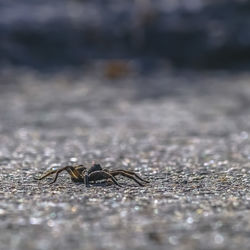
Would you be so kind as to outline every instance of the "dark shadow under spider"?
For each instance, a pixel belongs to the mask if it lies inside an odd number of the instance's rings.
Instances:
[[[120,186],[121,186],[117,181],[116,176],[120,175],[128,178],[131,179],[141,186],[145,185],[138,181],[139,180],[146,183],[149,183],[149,181],[143,179],[138,175],[132,171],[124,170],[123,169],[113,170],[103,169],[100,164],[94,164],[88,169],[82,165],[74,166],[66,166],[62,168],[56,170],[52,170],[46,173],[40,177],[39,178],[35,177],[33,178],[36,180],[41,180],[53,174],[55,174],[53,181],[49,183],[51,184],[55,183],[57,179],[59,174],[63,171],[67,171],[70,176],[71,176],[71,180],[74,182],[83,183],[88,187],[90,182],[93,182],[107,180],[111,180],[115,185]]]

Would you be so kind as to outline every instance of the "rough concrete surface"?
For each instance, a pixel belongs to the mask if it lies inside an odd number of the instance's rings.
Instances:
[[[207,249],[250,249],[250,195],[249,191],[250,177],[250,108],[250,74],[216,73],[169,73],[159,72],[148,75],[131,75],[122,79],[110,80],[98,74],[82,74],[78,72],[58,73],[47,75],[21,70],[4,70],[0,77],[0,249],[46,250],[55,249],[65,250],[72,249],[174,249],[178,250]],[[111,185],[97,185],[87,188],[82,184],[72,183],[67,173],[62,173],[55,184],[48,185],[50,178],[37,182],[32,178],[51,168],[58,168],[67,164],[82,163],[88,165],[94,160],[100,161],[102,165],[111,169],[121,168],[133,170],[151,182],[142,188],[126,178],[117,178],[122,188]]]

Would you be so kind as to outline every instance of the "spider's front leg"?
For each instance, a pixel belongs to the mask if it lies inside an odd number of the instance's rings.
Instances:
[[[32,177],[36,180],[41,180],[47,177],[48,176],[53,174],[57,172],[59,170],[55,169],[57,170],[51,170],[45,173],[40,177],[33,176],[35,177]]]
[[[66,171],[70,174],[72,181],[79,182],[84,182],[83,178],[82,177],[81,173],[83,170],[82,166],[81,169],[81,171],[76,169],[78,168],[76,167],[71,166],[67,166],[57,170],[53,170],[45,174],[39,178],[34,178],[37,180],[41,180],[52,174],[56,173],[56,174],[52,182],[48,183],[51,184],[55,183],[58,177],[58,176],[61,172],[66,170]]]

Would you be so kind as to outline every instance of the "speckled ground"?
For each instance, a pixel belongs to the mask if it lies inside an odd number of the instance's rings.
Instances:
[[[159,72],[148,75],[130,75],[122,79],[110,80],[99,74],[83,74],[79,72],[68,72],[46,75],[24,70],[3,70],[0,77],[0,249],[30,249],[43,250],[58,249],[62,250],[75,249],[174,249],[178,250],[209,249],[249,249],[250,243],[250,137],[250,74],[211,73],[167,73]],[[62,174],[54,185],[48,185],[49,179],[38,182],[33,180],[33,175],[39,175],[50,168],[79,163],[90,164],[94,160],[99,160],[104,167],[131,169],[150,180],[150,184],[140,187],[124,178],[118,180],[124,187],[106,186],[92,186],[88,188],[81,184],[72,183],[67,173]]]

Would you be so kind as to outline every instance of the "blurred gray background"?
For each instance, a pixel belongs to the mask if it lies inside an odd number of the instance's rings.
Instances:
[[[121,0],[60,0],[48,1],[16,0],[8,1],[0,0],[0,64],[8,63],[16,65],[24,65],[47,68],[85,64],[91,60],[117,58],[138,60],[144,67],[153,67],[157,61],[162,61],[179,68],[210,69],[226,68],[231,69],[245,69],[249,68],[250,28],[250,1],[238,0],[190,0],[186,1],[180,0],[129,0],[125,1]]]

